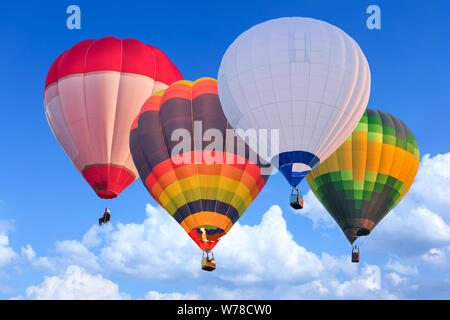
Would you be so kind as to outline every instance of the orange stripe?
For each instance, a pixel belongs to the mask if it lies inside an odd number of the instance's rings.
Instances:
[[[201,78],[194,83],[192,90],[192,99],[193,99],[203,94],[213,94],[218,95],[217,82],[215,79],[209,78]]]
[[[200,174],[216,176],[223,176],[234,180],[246,186],[250,191],[253,198],[255,198],[264,185],[264,180],[260,175],[256,179],[246,171],[229,165],[215,165],[200,164],[196,165],[187,165],[171,170],[156,178],[155,174],[150,173],[145,182],[147,186],[157,198],[163,193],[165,188],[179,180],[191,177]],[[196,172],[198,167],[198,173]]]
[[[231,220],[227,216],[213,212],[202,211],[197,213],[192,214],[185,218],[180,224],[187,233],[188,233],[193,229],[203,225],[209,225],[217,227],[223,229],[226,234],[233,225]]]
[[[173,84],[167,88],[161,101],[161,105],[162,104],[166,101],[172,98],[183,98],[189,100],[191,100],[192,92],[192,83],[193,82],[184,80],[182,81],[178,81]]]

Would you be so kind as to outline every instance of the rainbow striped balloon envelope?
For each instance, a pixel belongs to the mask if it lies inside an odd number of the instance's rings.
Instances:
[[[131,128],[130,139],[131,154],[142,181],[151,195],[182,227],[199,246],[203,250],[212,250],[221,237],[226,234],[248,207],[264,186],[270,172],[265,165],[254,159],[258,157],[241,139],[237,137],[224,116],[217,92],[217,81],[211,78],[202,78],[193,82],[184,80],[175,82],[166,89],[155,94],[146,101]]]
[[[411,130],[399,119],[387,113],[371,109],[367,109],[356,128],[341,147],[306,176],[309,185],[316,196],[335,220],[344,232],[351,244],[360,236],[368,235],[371,231],[383,218],[404,196],[411,186],[418,170],[420,157],[417,142]]]

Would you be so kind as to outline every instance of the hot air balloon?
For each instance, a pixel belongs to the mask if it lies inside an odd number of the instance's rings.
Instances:
[[[255,198],[264,186],[270,172],[264,173],[265,165],[257,161],[252,161],[252,156],[256,155],[234,132],[229,125],[223,113],[217,93],[217,81],[211,78],[202,78],[193,82],[184,80],[176,82],[166,89],[155,94],[146,101],[131,128],[130,137],[131,154],[142,181],[151,195],[183,228],[207,256],[203,261],[202,268],[208,271],[214,270],[216,261],[212,264],[209,254],[220,239],[226,234]],[[239,149],[239,140],[245,146],[243,154]],[[180,139],[179,133],[186,133],[186,139]],[[187,143],[186,148],[178,148],[183,141]],[[214,137],[208,135],[215,133]],[[215,148],[210,147],[215,143]]]
[[[342,229],[349,242],[353,244],[358,237],[368,235],[373,229],[404,196],[412,184],[418,169],[420,156],[416,140],[410,129],[399,119],[387,113],[371,109],[367,109],[356,128],[339,149],[306,176],[307,181],[315,195]],[[354,257],[359,261],[359,248]]]
[[[164,53],[158,49],[134,39],[120,39],[113,37],[98,39],[93,39],[82,41],[60,55],[53,63],[48,71],[45,87],[44,99],[45,113],[49,124],[56,138],[77,169],[83,176],[100,198],[107,199],[114,198],[138,177],[129,150],[129,128],[148,96],[166,87],[175,81],[182,79],[180,72]]]
[[[279,130],[279,141],[268,141],[267,153],[258,150],[259,155],[267,161],[271,161],[282,173],[293,188],[320,162],[324,160],[340,146],[356,126],[366,108],[370,92],[370,71],[366,58],[356,42],[343,31],[329,23],[309,18],[290,17],[271,20],[257,25],[242,33],[227,49],[221,63],[218,75],[218,92],[225,115],[233,128],[247,130],[252,128]]]

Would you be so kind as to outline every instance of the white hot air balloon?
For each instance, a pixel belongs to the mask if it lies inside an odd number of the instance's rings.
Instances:
[[[279,141],[278,148],[269,142],[267,149],[269,156],[259,153],[267,161],[271,161],[281,171],[292,187],[296,187],[305,175],[334,152],[354,130],[366,109],[370,92],[370,71],[366,58],[357,43],[342,30],[326,22],[309,18],[290,17],[271,20],[257,25],[241,34],[228,48],[222,60],[218,75],[218,92],[225,115],[233,128],[246,130],[251,129],[279,129]]]

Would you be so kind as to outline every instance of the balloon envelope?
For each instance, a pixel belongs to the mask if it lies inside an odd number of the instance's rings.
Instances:
[[[354,242],[358,236],[368,235],[371,231],[381,220],[403,197],[407,192],[412,184],[418,169],[420,155],[415,137],[408,127],[399,119],[387,113],[371,109],[367,109],[357,127],[340,148],[327,159],[315,168],[306,178],[313,192],[342,229],[350,243]]]
[[[130,139],[131,154],[142,181],[151,195],[183,228],[199,246],[203,250],[212,249],[220,238],[226,234],[251,203],[264,186],[270,172],[263,174],[263,165],[252,161],[252,152],[246,145],[244,154],[239,153],[237,139],[229,135],[231,129],[223,113],[217,93],[217,81],[211,78],[201,78],[194,82],[184,80],[176,82],[164,91],[158,92],[147,100],[131,128]],[[187,133],[185,139],[174,138],[177,132]],[[181,142],[187,142],[186,149],[177,149]],[[210,132],[216,134],[214,139],[204,139]],[[210,150],[212,142],[217,147]],[[226,137],[220,142],[219,136]],[[233,148],[228,146],[232,140]]]
[[[292,17],[271,20],[257,25],[241,34],[228,48],[221,62],[218,77],[219,96],[227,119],[235,129],[279,129],[279,146],[269,143],[267,154],[257,151],[267,161],[278,155],[272,160],[293,187],[297,185],[308,172],[320,162],[324,160],[340,146],[356,126],[365,110],[369,98],[370,88],[370,71],[366,58],[356,42],[340,29],[328,23],[316,19]]]
[[[75,166],[100,198],[113,198],[137,178],[137,172],[132,161],[129,149],[129,128],[148,96],[155,92],[165,88],[173,82],[182,78],[176,66],[158,49],[133,39],[120,39],[112,37],[82,41],[60,55],[53,63],[48,72],[45,87],[44,99],[45,113],[49,124],[55,136]]]

